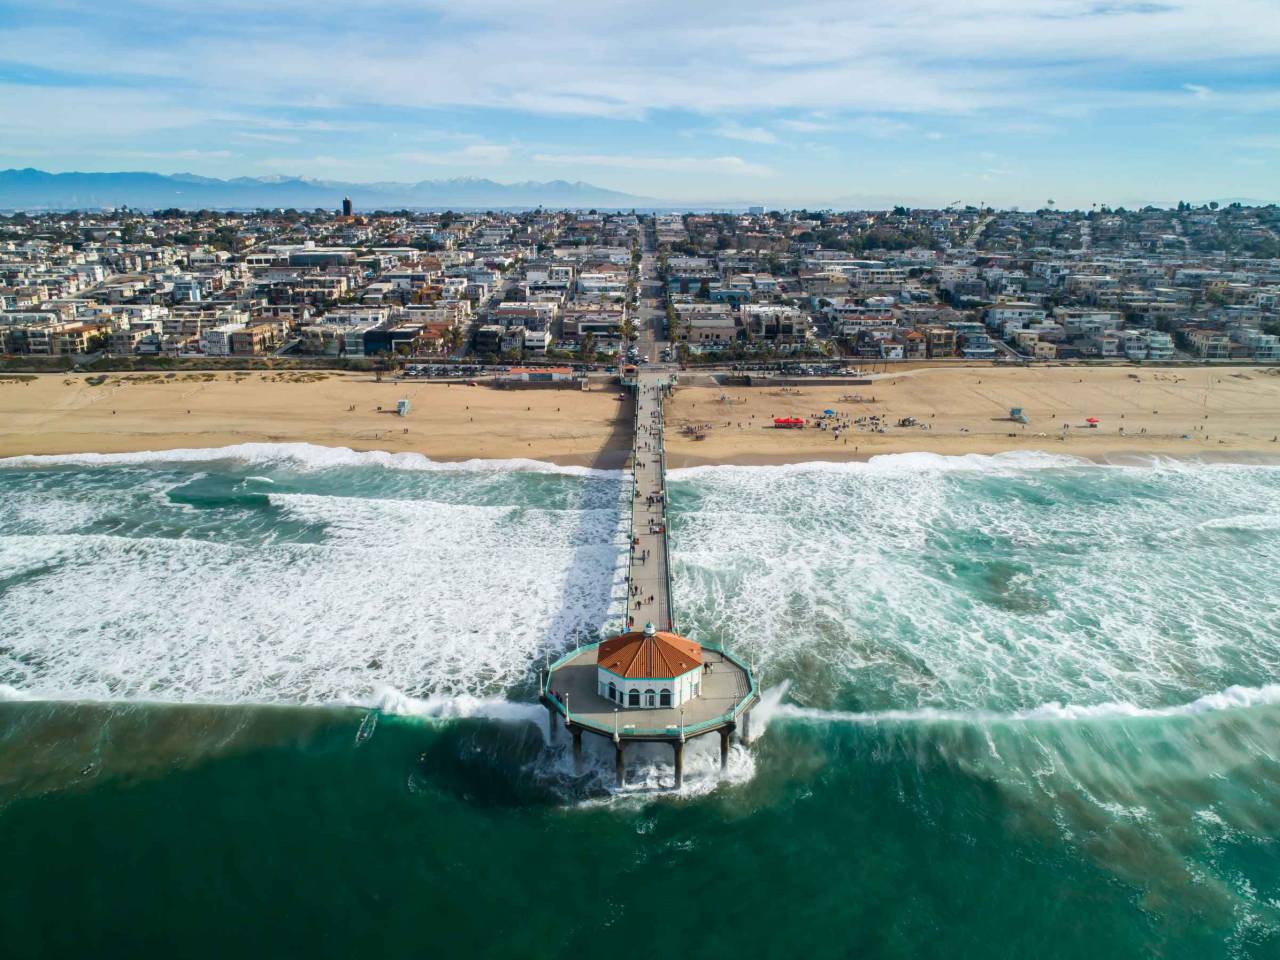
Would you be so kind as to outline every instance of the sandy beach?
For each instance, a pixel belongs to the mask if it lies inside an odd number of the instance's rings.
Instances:
[[[955,455],[1043,449],[1101,461],[1152,454],[1237,460],[1280,456],[1280,370],[1259,368],[1193,369],[922,367],[854,387],[738,388],[693,387],[679,390],[667,409],[669,465],[678,466],[727,463],[770,464],[817,460],[858,460],[881,454],[923,452]],[[851,421],[866,416],[868,425],[842,431],[838,440],[833,429],[774,429],[774,417],[814,418],[828,409]],[[1008,419],[1013,407],[1022,407],[1028,425]],[[886,432],[874,432],[868,422],[879,415]],[[916,418],[918,427],[895,427],[905,417]],[[705,439],[695,441],[684,428],[700,429]]]
[[[1152,454],[1227,459],[1280,458],[1280,371],[1255,368],[1188,369],[926,367],[889,375],[866,386],[771,388],[680,387],[667,409],[669,463],[672,467],[716,463],[754,464],[863,459],[880,454],[925,451],[946,455],[1038,449],[1103,460]],[[617,388],[594,385],[592,391],[506,391],[460,383],[376,382],[367,375],[316,372],[0,377],[0,456],[214,447],[249,442],[303,442],[362,450],[416,451],[438,460],[531,458],[563,464],[618,467],[629,449],[630,407]],[[849,420],[880,416],[886,432],[854,426],[835,438],[834,430],[774,430],[773,417],[811,417],[828,409]],[[1025,425],[1008,420],[1009,408],[1020,406],[1031,422]],[[392,412],[399,398],[411,400],[410,415],[402,419]],[[893,426],[909,415],[924,427]],[[683,432],[697,427],[701,441]]]
[[[532,458],[564,464],[621,467],[630,446],[630,404],[619,389],[508,391],[462,383],[376,382],[370,375],[304,371],[284,373],[109,375],[96,386],[97,377],[45,375],[21,381],[0,376],[0,456],[206,448],[253,442],[303,442],[358,450],[413,451],[441,460]],[[409,398],[412,411],[403,419],[394,412],[398,399]]]

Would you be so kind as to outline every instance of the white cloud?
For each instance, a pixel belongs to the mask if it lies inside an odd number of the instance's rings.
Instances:
[[[800,111],[781,125],[800,132],[820,132],[812,111],[907,113],[963,112],[1072,103],[1082,96],[1098,105],[1124,105],[1143,93],[1160,90],[1160,71],[1227,63],[1237,69],[1255,59],[1259,78],[1280,49],[1280,22],[1272,0],[1182,0],[1166,4],[1056,0],[902,0],[888,16],[873,0],[802,0],[784,5],[757,0],[693,3],[658,0],[642,5],[602,5],[596,0],[504,0],[483,4],[459,4],[451,0],[385,0],[370,17],[347,18],[348,5],[326,0],[279,0],[274,4],[209,0],[205,30],[190,32],[183,6],[155,1],[112,6],[108,17],[96,3],[62,3],[79,14],[40,26],[17,26],[0,33],[0,58],[37,68],[170,81],[184,98],[278,109],[291,106],[490,107],[545,114],[636,119],[658,110],[685,110],[719,116]],[[741,129],[761,143],[768,128],[741,121]],[[1106,81],[1127,71],[1140,82],[1117,86]],[[142,42],[161,33],[164,44]]]
[[[711,131],[715,136],[747,142],[766,144],[777,143],[777,136],[767,129],[759,126],[749,127],[732,120],[723,122]]]
[[[294,144],[300,142],[298,137],[282,134],[275,134],[241,131],[235,134],[236,139],[250,141],[272,143]]]
[[[46,0],[0,31],[0,60],[25,69],[9,71],[48,82],[0,83],[0,124],[6,148],[91,168],[140,150],[190,154],[190,168],[202,172],[299,170],[379,178],[457,167],[505,173],[534,158],[579,173],[617,169],[621,187],[655,196],[734,196],[784,188],[759,178],[783,176],[820,199],[855,162],[905,194],[916,178],[976,180],[1005,159],[943,168],[946,153],[928,144],[946,135],[964,152],[988,145],[1031,167],[1023,153],[1056,139],[1080,144],[1084,156],[1115,128],[1099,120],[1105,112],[1127,110],[1139,135],[1180,136],[1190,145],[1212,142],[1228,117],[1241,132],[1275,129],[1280,106],[1280,22],[1273,0],[901,0],[888,9],[878,0],[719,0],[631,3],[572,0],[356,0],[202,0],[200,30],[191,31],[189,6],[166,0]],[[1091,199],[1119,177],[1149,178],[1149,164],[1133,157],[1104,165],[1074,164],[1068,176],[1087,181]],[[1159,171],[1163,181],[1180,175],[1190,187],[1166,188],[1188,197],[1202,176],[1181,156]],[[1249,187],[1241,176],[1239,190],[1275,192],[1270,166]],[[1018,173],[1019,178],[1060,176],[1058,167]],[[216,155],[228,143],[243,153],[240,159]],[[701,158],[698,151],[745,154]],[[858,139],[880,138],[859,151]]]
[[[483,165],[500,165],[510,161],[513,153],[511,147],[499,144],[477,143],[453,150],[436,152],[422,151],[408,151],[391,154],[391,159],[420,164],[468,166]]]
[[[166,159],[208,160],[215,159],[230,159],[238,156],[234,152],[223,149],[211,150],[186,149],[168,152],[139,153],[139,156]]]
[[[823,121],[819,121],[796,119],[785,119],[778,122],[780,126],[792,131],[806,133],[826,132],[837,129],[836,125]]]
[[[45,143],[63,140],[81,141],[88,137],[107,141],[181,129],[208,122],[213,114],[196,104],[185,107],[165,92],[111,89],[80,89],[72,87],[47,87],[0,83],[0,127],[10,141],[29,140]]]
[[[311,156],[273,156],[263,158],[256,163],[259,169],[272,173],[288,171],[288,175],[317,176],[323,173],[340,174],[348,174],[365,166],[363,162],[324,154]]]
[[[626,155],[586,154],[558,154],[538,153],[532,158],[538,162],[557,165],[688,173],[709,173],[751,176],[769,176],[774,173],[769,167],[749,162],[736,156],[704,157],[661,157]]]
[[[909,124],[889,118],[871,116],[860,118],[854,121],[850,127],[853,131],[879,139],[893,139],[914,130]]]

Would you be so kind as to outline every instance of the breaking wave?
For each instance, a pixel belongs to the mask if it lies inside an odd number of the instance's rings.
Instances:
[[[772,714],[777,718],[829,723],[873,724],[890,723],[944,723],[988,725],[1010,723],[1122,719],[1157,719],[1193,716],[1220,711],[1239,710],[1280,703],[1280,684],[1271,684],[1261,687],[1232,687],[1200,697],[1188,703],[1159,707],[1146,707],[1128,703],[1108,703],[1080,705],[1051,702],[1029,709],[1004,713],[989,711],[961,711],[930,708],[863,712],[815,709],[792,704],[779,704]]]
[[[415,452],[356,451],[346,447],[331,447],[306,443],[245,443],[215,448],[184,448],[156,451],[43,455],[24,455],[0,459],[0,468],[35,469],[66,466],[99,467],[172,463],[214,463],[224,461],[236,461],[248,464],[283,464],[309,470],[377,466],[392,470],[415,471],[462,472],[516,471],[550,473],[584,477],[622,478],[622,471],[568,465],[564,466],[528,458],[452,461],[437,461]]]
[[[527,700],[537,666],[580,640],[596,639],[622,613],[626,529],[621,474],[524,462],[438,464],[416,454],[359,453],[301,444],[248,444],[216,450],[9,459],[0,476],[0,654],[0,682],[37,697],[269,703],[376,703],[381,690],[403,691],[417,710],[432,697]],[[1198,702],[1217,691],[1268,690],[1280,675],[1280,601],[1259,573],[1280,566],[1280,468],[1173,463],[1134,467],[1097,466],[1052,453],[985,456],[894,455],[859,464],[697,468],[673,472],[671,492],[676,601],[681,629],[700,640],[727,643],[776,685],[787,681],[801,703],[829,706],[840,716],[1010,717]]]
[[[863,461],[811,461],[767,466],[747,465],[702,465],[670,470],[671,480],[685,480],[738,474],[748,476],[765,474],[776,477],[833,474],[837,475],[906,474],[924,472],[994,472],[1096,466],[1094,462],[1075,456],[1039,451],[1010,451],[994,454],[945,455],[927,452],[916,452],[874,455]]]

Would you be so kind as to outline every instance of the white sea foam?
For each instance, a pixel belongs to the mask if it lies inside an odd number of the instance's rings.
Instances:
[[[1262,514],[1251,513],[1228,517],[1210,519],[1202,522],[1199,527],[1203,529],[1251,530],[1263,531],[1280,530],[1280,513]]]
[[[784,706],[784,699],[791,685],[788,679],[783,682],[762,691],[760,695],[760,702],[751,710],[750,719],[751,741],[756,740],[763,736],[769,724]]]
[[[567,797],[593,796],[587,803],[647,802],[655,792],[668,796],[674,785],[674,766],[672,750],[667,744],[638,743],[627,746],[627,778],[622,789],[615,788],[615,758],[612,744],[597,736],[584,736],[581,769],[573,758],[566,733],[560,732],[557,743],[550,742],[546,709],[539,705],[496,697],[433,694],[422,698],[409,696],[389,686],[376,689],[371,701],[360,706],[372,706],[388,714],[446,721],[470,718],[481,718],[502,723],[535,724],[549,750],[536,761],[536,774],[559,785]],[[701,797],[723,784],[747,783],[755,774],[755,757],[739,743],[732,746],[724,770],[720,766],[718,737],[708,736],[687,741],[684,756],[684,780],[679,796]]]
[[[947,723],[985,725],[1028,722],[1187,717],[1220,711],[1246,709],[1280,703],[1280,683],[1259,687],[1232,686],[1222,691],[1204,695],[1188,703],[1157,707],[1146,707],[1130,703],[1066,704],[1051,702],[1029,709],[1004,713],[993,711],[966,711],[929,708],[859,712],[824,710],[783,703],[776,706],[770,716],[779,718],[824,723],[876,724],[889,723]]]
[[[1201,522],[1249,515],[1251,529],[1267,529],[1257,515],[1280,516],[1280,469],[1179,464],[1175,469],[1101,467],[1032,456],[990,470],[999,458],[979,458],[980,470],[932,469],[935,458],[911,458],[913,469],[867,469],[865,465],[700,470],[673,487],[676,605],[682,624],[695,624],[701,639],[731,641],[771,679],[790,678],[801,699],[822,702],[851,689],[871,708],[1011,709],[1046,702],[1159,704],[1234,685],[1261,686],[1280,675],[1280,602],[1263,571],[1280,569],[1280,541],[1270,537],[1241,548]]]
[[[1087,466],[1098,466],[1091,461],[1074,456],[1051,452],[1030,450],[985,454],[946,455],[927,452],[912,452],[875,455],[864,461],[806,461],[789,464],[767,465],[703,465],[669,470],[671,480],[687,480],[702,477],[735,475],[780,477],[822,474],[847,474],[858,475],[881,474],[909,474],[923,472],[980,472],[993,473]]]
[[[214,448],[185,448],[157,451],[44,455],[24,455],[0,459],[0,468],[39,468],[63,466],[80,466],[85,467],[147,465],[162,463],[204,463],[230,460],[255,464],[283,464],[294,468],[313,469],[378,466],[388,469],[411,471],[465,472],[521,471],[610,478],[621,478],[622,471],[573,466],[563,466],[527,458],[453,461],[438,461],[414,452],[357,451],[344,447],[331,447],[305,443],[244,443]]]
[[[706,796],[722,786],[748,783],[756,773],[756,757],[753,751],[736,742],[731,746],[725,767],[721,767],[718,736],[707,736],[689,740],[684,747],[682,786],[678,792],[673,792],[675,775],[673,753],[669,744],[635,743],[627,745],[624,785],[616,787],[615,755],[613,745],[602,737],[586,736],[583,740],[582,765],[579,769],[563,736],[558,746],[548,751],[536,761],[533,773],[557,786],[567,799],[590,797],[580,802],[583,807],[604,806],[645,807],[657,794],[666,799],[688,799]]]
[[[411,692],[484,696],[519,683],[546,653],[564,649],[578,635],[595,635],[613,614],[625,539],[616,510],[565,511],[497,506],[461,506],[428,501],[271,494],[271,502],[290,516],[326,530],[323,543],[218,543],[205,539],[96,535],[7,537],[0,540],[0,564],[35,574],[10,586],[0,599],[0,679],[39,697],[243,702],[371,702],[375,690],[388,686]]]
[[[1280,569],[1280,541],[1270,535],[1280,498],[1280,470],[1269,467],[1102,468],[1052,454],[980,458],[888,457],[864,464],[702,469],[677,473],[672,485],[676,605],[682,627],[700,640],[726,641],[760,668],[771,686],[789,680],[802,701],[829,702],[853,694],[869,711],[1018,712],[1038,703],[1163,705],[1235,686],[1263,688],[1280,675],[1280,605],[1265,571]],[[436,464],[414,455],[360,454],[304,445],[247,445],[197,453],[209,464],[235,450],[280,467],[253,505],[200,509],[174,502],[173,470],[0,474],[11,510],[0,515],[0,682],[45,697],[375,704],[387,687],[431,704],[431,696],[508,700],[546,655],[598,632],[619,613],[626,520],[609,487],[592,476],[547,493],[506,465]],[[365,467],[342,496],[314,468],[359,463]],[[422,475],[438,468],[485,476],[484,484]],[[148,455],[124,455],[102,466],[152,463]],[[109,519],[133,504],[143,521]],[[189,451],[160,454],[176,463]]]
[[[545,731],[547,714],[544,708],[529,702],[517,702],[497,697],[479,697],[463,694],[453,696],[433,694],[423,698],[409,696],[391,686],[382,686],[374,691],[371,701],[359,705],[375,707],[385,713],[403,716],[437,719],[481,718],[512,723],[535,723]]]
[[[24,701],[33,699],[32,695],[8,685],[0,684],[0,702],[7,701]]]

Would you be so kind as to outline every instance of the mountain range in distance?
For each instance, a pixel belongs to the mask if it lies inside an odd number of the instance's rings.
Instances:
[[[288,208],[338,210],[344,197],[350,197],[357,211],[408,209],[578,209],[731,212],[762,205],[767,209],[799,209],[797,203],[768,198],[683,202],[644,197],[583,182],[559,180],[506,183],[471,177],[421,181],[413,183],[383,182],[358,183],[291,176],[238,177],[226,180],[186,173],[168,175],[149,172],[76,172],[54,173],[26,168],[0,170],[0,210],[95,210],[128,207],[145,211],[169,208],[239,210]],[[807,202],[806,209],[886,210],[898,205],[930,209],[940,208],[943,204],[924,196],[895,196],[867,193]],[[1173,207],[1177,201],[1129,201],[1110,205],[1136,209],[1146,206]],[[1218,200],[1222,207],[1235,201],[1247,206],[1265,206],[1269,202],[1245,197]]]
[[[28,168],[0,170],[0,210],[92,210],[125,206],[146,210],[171,208],[192,209],[339,209],[343,197],[349,197],[357,209],[532,208],[536,207],[628,209],[638,205],[653,205],[653,200],[576,181],[533,181],[505,184],[486,179],[460,178],[402,183],[354,183],[286,176],[241,177],[225,180],[189,174],[161,174],[145,172],[53,173]]]

